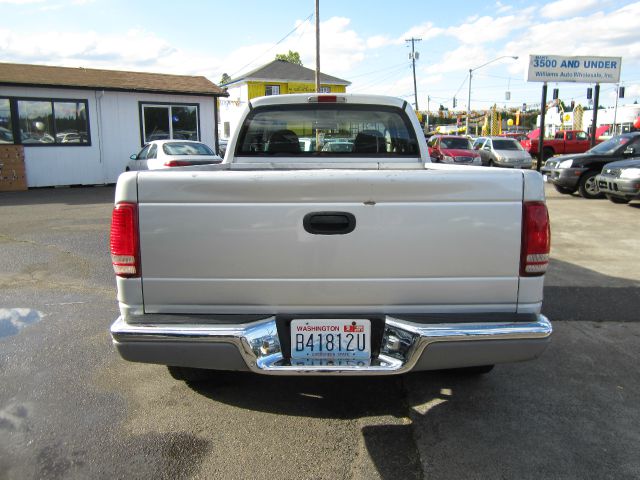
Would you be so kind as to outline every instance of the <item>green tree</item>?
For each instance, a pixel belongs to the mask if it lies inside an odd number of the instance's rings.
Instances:
[[[290,63],[298,65],[303,66],[302,62],[300,58],[300,53],[289,50],[290,51],[286,54],[276,54],[276,59],[286,61]]]
[[[221,78],[219,82],[219,85],[224,85],[228,83],[231,79],[231,78],[227,73],[223,73]]]

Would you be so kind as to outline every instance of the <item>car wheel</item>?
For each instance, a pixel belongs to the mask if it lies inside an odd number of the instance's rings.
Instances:
[[[582,175],[579,181],[578,188],[580,194],[583,198],[588,199],[592,199],[603,198],[604,196],[600,191],[596,179],[597,174],[598,176],[598,171],[588,171]]]
[[[490,159],[488,162],[488,166],[490,167],[494,167],[495,166],[493,160]]]
[[[231,372],[212,370],[195,368],[176,366],[167,366],[170,375],[176,380],[183,381],[190,383],[196,383],[216,379],[229,374]]]
[[[557,185],[554,184],[554,187],[558,193],[565,194],[571,194],[575,193],[576,189],[577,188],[569,188]]]
[[[625,204],[629,203],[630,200],[625,198],[618,197],[610,195],[606,194],[608,195],[605,195],[607,199],[616,204]]]
[[[130,171],[130,168],[129,167],[126,167],[125,171],[128,171],[126,172]]]

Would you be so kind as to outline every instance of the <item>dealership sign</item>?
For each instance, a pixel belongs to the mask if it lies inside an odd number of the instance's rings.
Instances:
[[[534,82],[570,82],[593,83],[619,83],[621,68],[621,57],[575,56],[530,55],[527,77],[527,81]]]

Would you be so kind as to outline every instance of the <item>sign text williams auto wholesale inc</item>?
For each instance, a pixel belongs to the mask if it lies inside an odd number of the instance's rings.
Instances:
[[[570,82],[593,83],[619,83],[621,68],[621,57],[577,56],[572,57],[544,55],[530,55],[527,81],[534,82]]]

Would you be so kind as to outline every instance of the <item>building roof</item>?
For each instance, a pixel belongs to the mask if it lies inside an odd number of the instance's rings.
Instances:
[[[274,81],[315,83],[315,70],[285,61],[277,59],[269,63],[237,78],[232,79],[224,86],[229,86],[235,83],[251,81]],[[347,86],[351,84],[349,81],[325,74],[320,72],[320,81],[322,84],[343,85]]]
[[[91,89],[144,92],[181,94],[213,96],[227,96],[226,92],[203,76],[190,76],[94,69],[22,64],[0,63],[0,85],[18,85],[44,87]]]

